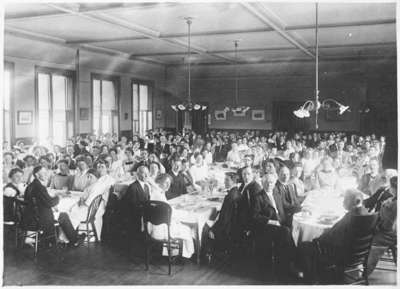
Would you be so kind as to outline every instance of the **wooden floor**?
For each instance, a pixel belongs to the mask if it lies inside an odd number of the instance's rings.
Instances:
[[[198,265],[189,259],[182,264],[173,265],[173,275],[168,277],[166,263],[164,259],[155,260],[149,271],[145,271],[143,257],[131,257],[119,250],[99,244],[86,244],[81,247],[72,249],[60,249],[56,254],[54,250],[43,252],[34,260],[31,249],[24,249],[17,252],[9,245],[5,246],[3,285],[262,285],[278,284],[270,274],[268,268],[259,268],[250,260],[241,259],[236,262],[232,263],[225,259],[221,258],[209,265]],[[370,276],[370,284],[396,285],[396,272],[376,271]],[[283,284],[302,284],[294,280],[287,280]]]

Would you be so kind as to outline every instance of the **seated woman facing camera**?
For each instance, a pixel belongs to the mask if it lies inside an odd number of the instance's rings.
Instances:
[[[172,211],[171,223],[170,228],[170,233],[172,238],[176,238],[183,239],[183,244],[182,257],[187,258],[191,258],[194,252],[194,242],[192,236],[191,230],[188,226],[184,225],[178,221],[174,220],[174,212]],[[151,187],[150,192],[150,200],[159,201],[163,202],[168,203],[165,193],[169,190],[171,183],[172,178],[167,174],[161,174],[156,178],[155,183],[150,183]],[[147,228],[150,235],[155,239],[163,240],[167,238],[167,226],[164,224],[157,225],[153,225],[149,223]],[[163,252],[164,255],[167,252]]]

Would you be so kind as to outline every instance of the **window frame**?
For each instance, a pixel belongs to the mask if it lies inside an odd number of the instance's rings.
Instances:
[[[119,137],[121,132],[120,125],[121,122],[120,117],[121,108],[120,93],[120,84],[121,86],[120,76],[111,74],[101,73],[91,73],[90,88],[91,93],[90,106],[90,124],[91,132],[89,133],[94,133],[93,119],[94,115],[93,110],[94,110],[93,101],[94,97],[93,82],[94,80],[98,80],[102,81],[104,80],[111,81],[114,83],[116,102],[117,119],[118,121],[117,126],[118,124],[118,130],[117,132]],[[100,83],[100,96],[102,100],[102,94],[101,89],[102,85]],[[102,121],[100,121],[100,129],[102,133]],[[100,109],[102,107],[101,103],[100,105]],[[112,122],[114,121],[112,118]]]
[[[145,85],[151,88],[151,96],[149,96],[148,101],[150,100],[151,102],[151,109],[146,110],[152,112],[152,130],[154,127],[154,123],[155,119],[154,112],[154,100],[155,82],[152,80],[147,80],[135,78],[131,78],[131,92],[130,96],[131,104],[131,117],[130,121],[131,125],[131,129],[133,134],[140,133],[141,124],[140,109],[140,88],[138,91],[139,95],[138,96],[138,111],[137,109],[138,115],[138,132],[134,131],[133,121],[134,123],[133,115],[134,111],[133,104],[133,85],[136,84],[139,86],[141,85]]]
[[[50,75],[50,88],[49,105],[50,109],[49,116],[49,136],[53,138],[53,94],[52,75],[60,75],[71,79],[72,83],[71,94],[72,92],[71,105],[71,109],[64,110],[71,113],[70,120],[74,122],[72,135],[75,135],[77,131],[79,123],[75,123],[76,115],[75,107],[77,95],[76,86],[76,72],[73,70],[58,68],[35,65],[35,113],[34,120],[35,118],[34,128],[37,137],[39,134],[39,92],[38,77],[40,73]],[[68,135],[66,133],[66,139],[68,139]],[[66,120],[67,126],[69,122]]]
[[[10,129],[10,137],[9,144],[11,148],[14,142],[15,144],[16,138],[15,132],[16,130],[16,119],[15,114],[16,116],[15,105],[15,63],[8,61],[4,61],[4,72],[6,69],[10,71],[10,97],[9,101]],[[4,84],[3,86],[3,94],[4,92]],[[4,103],[4,99],[3,97],[3,101]],[[4,119],[4,114],[3,117]],[[4,127],[4,122],[3,125]]]

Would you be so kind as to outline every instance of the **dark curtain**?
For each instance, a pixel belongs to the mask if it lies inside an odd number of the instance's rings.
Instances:
[[[193,110],[192,113],[192,130],[198,134],[205,135],[208,130],[208,109],[207,109],[203,111],[201,110],[197,110],[199,111]]]

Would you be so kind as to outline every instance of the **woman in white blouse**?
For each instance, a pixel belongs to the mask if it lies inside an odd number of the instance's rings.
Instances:
[[[173,210],[172,213],[170,228],[170,233],[172,238],[176,238],[183,239],[182,257],[187,258],[191,258],[194,252],[194,242],[192,236],[191,229],[187,226],[183,224],[176,220],[174,212]],[[167,174],[160,174],[156,179],[156,183],[150,183],[151,187],[150,194],[150,200],[159,201],[163,202],[168,203],[165,194],[169,189],[172,181],[171,177]],[[167,228],[166,224],[154,225],[149,223],[147,229],[150,235],[155,239],[162,240],[167,239]],[[167,251],[163,251],[163,255],[166,255]]]
[[[207,179],[208,173],[207,167],[204,163],[204,161],[203,156],[199,153],[195,153],[194,155],[195,161],[194,165],[189,170],[195,184],[199,185],[204,181]]]

